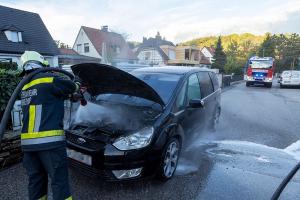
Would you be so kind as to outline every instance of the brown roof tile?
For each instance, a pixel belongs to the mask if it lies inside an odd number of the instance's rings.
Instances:
[[[61,55],[78,55],[78,53],[74,50],[73,49],[59,48],[59,51]]]

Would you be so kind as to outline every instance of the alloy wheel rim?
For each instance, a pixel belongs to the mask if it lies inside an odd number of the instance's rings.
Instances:
[[[178,149],[179,151],[178,143],[174,141],[171,143],[170,143],[167,149],[164,161],[164,168],[163,166],[164,171],[164,175],[169,178],[170,177],[172,176],[175,171],[177,165],[178,159]]]

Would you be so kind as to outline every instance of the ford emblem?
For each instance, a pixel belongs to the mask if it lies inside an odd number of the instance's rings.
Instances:
[[[80,144],[86,143],[86,140],[82,138],[77,138],[77,143]]]

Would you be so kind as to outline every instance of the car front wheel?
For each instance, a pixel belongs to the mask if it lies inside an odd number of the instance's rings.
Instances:
[[[174,174],[176,170],[180,153],[181,149],[181,145],[178,139],[176,138],[171,138],[167,143],[163,152],[162,158],[159,167],[157,177],[162,181],[166,181],[170,179]]]

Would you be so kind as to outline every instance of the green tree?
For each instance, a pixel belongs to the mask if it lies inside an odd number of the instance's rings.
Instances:
[[[276,64],[276,68],[278,72],[282,72],[283,70],[296,69],[297,69],[299,65],[300,49],[300,38],[298,34],[294,33],[289,35],[287,33],[286,35],[282,34],[278,35],[274,35],[273,37],[275,41],[275,52]]]
[[[295,69],[295,66],[298,66],[299,62],[300,52],[300,38],[298,34],[294,33],[288,38],[286,45],[286,49],[284,52],[284,59],[286,67],[290,69]]]
[[[227,58],[226,61],[227,61],[224,67],[224,69],[225,73],[229,74],[230,73],[234,73],[235,69],[237,65],[238,51],[238,45],[237,41],[234,40],[229,44],[228,49],[226,53]]]
[[[220,35],[216,44],[215,53],[213,59],[214,59],[213,61],[212,68],[214,68],[219,69],[222,74],[224,71],[224,67],[226,63],[226,55],[223,50],[221,37]]]
[[[261,57],[273,57],[274,59],[275,55],[275,45],[276,47],[274,38],[269,32],[268,34],[267,32],[266,37],[262,43],[259,48],[258,55]]]
[[[227,51],[226,50],[227,61],[224,68],[225,73],[230,74],[232,73],[237,74],[242,74],[243,72],[243,67],[247,59],[247,54],[244,52],[246,48],[250,48],[250,46],[245,44],[246,45],[239,45],[237,41],[235,40],[233,40],[229,45]]]

